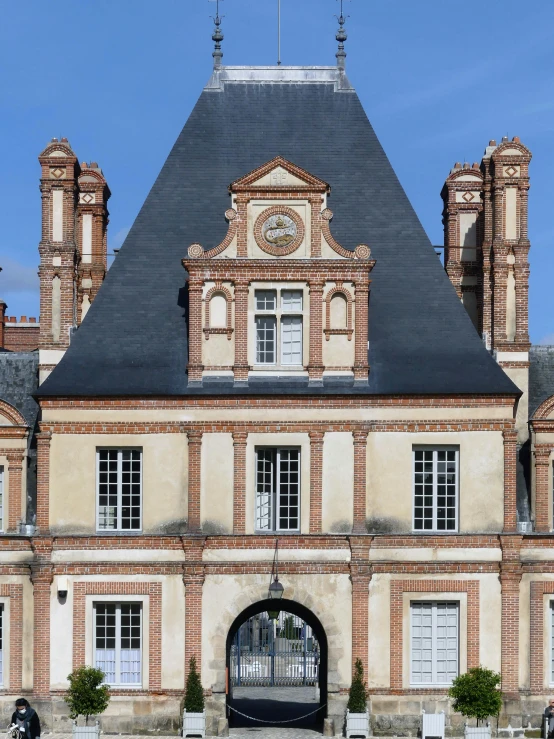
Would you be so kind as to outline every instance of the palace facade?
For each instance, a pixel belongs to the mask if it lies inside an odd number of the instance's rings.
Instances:
[[[67,139],[52,140],[41,154],[40,321],[1,321],[0,386],[0,489],[2,497],[0,550],[1,698],[5,715],[14,697],[28,695],[48,726],[61,733],[70,724],[63,698],[69,672],[81,664],[101,665],[112,688],[113,701],[103,720],[111,733],[176,730],[190,657],[200,665],[212,733],[234,699],[233,638],[246,618],[266,612],[278,541],[278,575],[285,592],[280,608],[309,625],[319,642],[318,680],[322,711],[341,730],[354,661],[361,658],[370,691],[373,732],[381,735],[417,733],[422,710],[446,710],[449,732],[461,732],[461,717],[451,713],[446,691],[454,676],[476,665],[500,671],[505,702],[500,725],[536,726],[554,682],[554,560],[552,474],[554,448],[554,349],[529,345],[527,202],[531,153],[517,138],[488,143],[481,164],[455,164],[444,185],[445,258],[443,267],[415,214],[345,74],[342,57],[337,67],[222,67],[217,56],[215,68],[109,272],[107,268],[108,185],[97,163],[80,164]]]

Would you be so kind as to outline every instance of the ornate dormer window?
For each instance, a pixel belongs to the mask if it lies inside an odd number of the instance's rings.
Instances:
[[[330,226],[333,214],[327,206],[330,185],[279,157],[238,180],[229,187],[233,206],[224,213],[229,223],[228,234],[221,243],[206,251],[200,244],[192,244],[183,263],[189,274],[189,382],[201,383],[205,376],[232,376],[236,383],[247,382],[251,376],[304,375],[314,384],[321,384],[325,375],[347,375],[357,381],[368,382],[368,308],[369,274],[373,266],[369,247],[363,244],[348,250],[332,237]]]

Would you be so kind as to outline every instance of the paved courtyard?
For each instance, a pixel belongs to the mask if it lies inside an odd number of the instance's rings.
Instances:
[[[233,696],[230,725],[235,729],[242,730],[247,729],[270,730],[274,732],[281,730],[280,738],[284,729],[301,729],[317,731],[323,722],[319,719],[323,711],[318,712],[319,698],[315,687],[241,687],[233,689]],[[251,736],[256,732],[259,736],[261,732],[250,731]],[[270,734],[277,737],[277,734]]]

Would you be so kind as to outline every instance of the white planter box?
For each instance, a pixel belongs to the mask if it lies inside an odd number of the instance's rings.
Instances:
[[[358,737],[369,737],[370,726],[369,725],[369,711],[362,713],[352,713],[347,710],[346,717],[346,736],[347,738],[355,736]]]
[[[193,713],[184,711],[183,718],[183,737],[192,736],[198,736],[205,737],[206,721],[205,712],[197,713]]]
[[[491,728],[490,723],[476,727],[470,727],[466,724],[464,728],[464,736],[468,739],[491,739]]]
[[[94,725],[86,726],[79,726],[74,720],[72,729],[73,739],[97,739],[100,735],[100,726],[97,720]]]

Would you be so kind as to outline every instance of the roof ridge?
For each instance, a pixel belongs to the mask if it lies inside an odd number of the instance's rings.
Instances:
[[[336,92],[354,92],[354,89],[343,70],[333,66],[280,66],[223,66],[215,68],[211,77],[204,89],[208,91],[223,91],[226,83],[257,84],[333,84]]]

